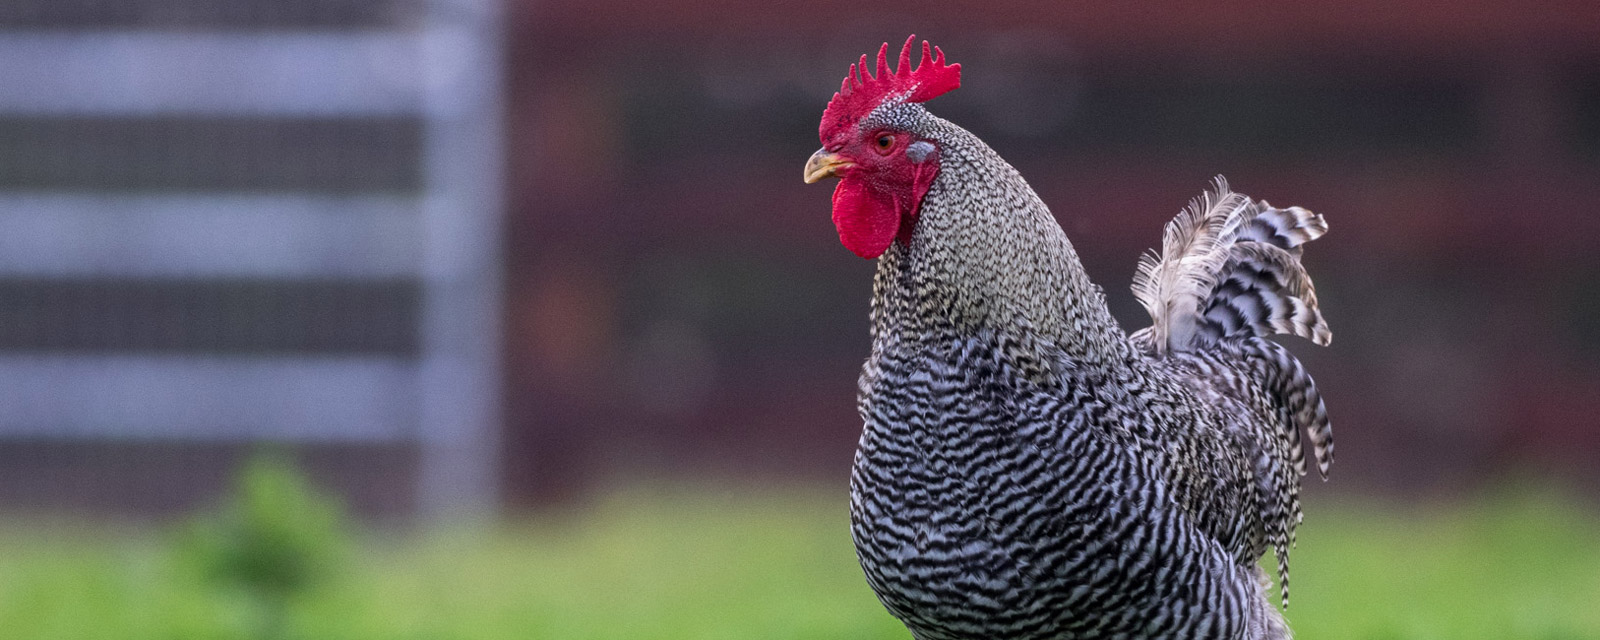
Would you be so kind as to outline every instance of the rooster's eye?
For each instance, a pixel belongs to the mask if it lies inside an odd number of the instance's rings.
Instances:
[[[877,137],[876,142],[877,150],[881,153],[885,153],[893,147],[894,143],[894,137],[888,134],[884,134]]]

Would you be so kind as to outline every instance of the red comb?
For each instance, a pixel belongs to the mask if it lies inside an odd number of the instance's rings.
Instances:
[[[867,71],[867,56],[863,55],[858,65],[852,65],[847,76],[825,110],[820,131],[825,143],[830,130],[852,124],[868,114],[886,99],[900,96],[906,102],[921,103],[960,87],[960,64],[946,64],[942,50],[923,41],[922,57],[914,71],[910,65],[911,46],[915,39],[913,34],[906,41],[900,53],[896,69],[890,72],[887,62],[888,43],[884,43],[878,52],[875,76]]]

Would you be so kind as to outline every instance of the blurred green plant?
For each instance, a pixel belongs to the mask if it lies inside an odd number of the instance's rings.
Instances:
[[[180,568],[212,587],[216,596],[241,599],[255,637],[261,640],[280,640],[289,637],[289,622],[293,607],[316,593],[348,558],[351,542],[341,504],[316,490],[302,472],[279,453],[257,454],[241,468],[232,497],[218,510],[198,518],[177,540],[174,557]]]

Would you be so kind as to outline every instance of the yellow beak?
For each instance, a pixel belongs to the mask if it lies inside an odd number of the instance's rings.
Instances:
[[[823,147],[811,155],[804,168],[804,182],[808,184],[814,183],[824,178],[837,176],[839,171],[854,166],[854,163],[834,153],[829,152]]]

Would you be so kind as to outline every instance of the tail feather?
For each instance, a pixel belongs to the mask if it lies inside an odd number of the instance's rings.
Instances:
[[[1223,273],[1222,269],[1229,262],[1229,248],[1233,246],[1253,206],[1247,197],[1230,191],[1225,179],[1218,175],[1212,190],[1195,199],[1165,227],[1160,255],[1152,252],[1141,257],[1132,285],[1133,292],[1153,319],[1152,339],[1158,353],[1187,350],[1193,340],[1199,319],[1198,312]]]
[[[1153,318],[1150,331],[1137,339],[1160,355],[1189,350],[1227,338],[1294,334],[1324,346],[1331,341],[1331,333],[1318,306],[1312,281],[1300,261],[1303,245],[1324,235],[1329,230],[1324,218],[1301,207],[1276,208],[1231,191],[1223,177],[1216,177],[1213,189],[1194,201],[1165,227],[1161,254],[1149,253],[1141,258],[1133,283],[1133,292]]]
[[[1308,371],[1285,347],[1260,338],[1243,341],[1227,343],[1227,351],[1235,353],[1240,361],[1248,363],[1251,369],[1251,376],[1269,392],[1283,417],[1281,438],[1289,442],[1295,465],[1300,475],[1305,473],[1300,433],[1302,429],[1309,435],[1312,452],[1321,478],[1326,479],[1333,460],[1334,448],[1330,421],[1319,389]]]
[[[1297,497],[1300,477],[1306,473],[1305,441],[1307,437],[1320,476],[1326,479],[1334,454],[1331,426],[1316,383],[1287,349],[1265,338],[1275,335],[1295,335],[1326,346],[1332,335],[1319,308],[1314,286],[1301,261],[1304,245],[1324,235],[1329,228],[1323,217],[1300,207],[1276,208],[1230,191],[1220,176],[1213,190],[1195,201],[1166,226],[1161,253],[1144,256],[1134,280],[1134,292],[1151,316],[1152,325],[1129,336],[1132,343],[1150,354],[1182,361],[1220,360],[1232,372],[1207,378],[1241,398],[1256,397],[1267,403],[1276,418],[1260,425],[1263,445],[1257,463],[1258,497],[1265,538],[1277,556],[1279,583],[1284,606],[1288,600],[1288,557],[1301,516]]]
[[[1274,246],[1287,250],[1297,250],[1301,245],[1321,237],[1329,230],[1324,217],[1300,207],[1274,208],[1264,200],[1258,203],[1259,213],[1240,231],[1240,239]]]
[[[1302,433],[1308,434],[1312,452],[1320,476],[1326,480],[1334,453],[1331,426],[1317,385],[1299,361],[1283,346],[1261,337],[1221,341],[1213,351],[1177,354],[1179,360],[1221,363],[1222,367],[1243,375],[1211,374],[1206,378],[1237,397],[1250,397],[1260,390],[1278,418],[1258,426],[1263,429],[1263,447],[1256,462],[1258,507],[1268,542],[1277,558],[1279,583],[1284,605],[1287,606],[1289,587],[1289,553],[1295,543],[1295,531],[1302,517],[1298,500],[1298,478],[1306,473]]]
[[[1282,335],[1295,335],[1325,346],[1331,341],[1331,332],[1319,309],[1313,284],[1296,255],[1275,245],[1240,241],[1230,249],[1230,257],[1205,303],[1203,314],[1196,322],[1197,344],[1210,344],[1227,337]]]

